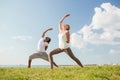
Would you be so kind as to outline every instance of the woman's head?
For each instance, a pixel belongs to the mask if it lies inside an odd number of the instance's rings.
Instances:
[[[70,30],[70,25],[69,24],[65,24],[63,25],[65,30]]]
[[[51,40],[51,38],[49,37],[45,37],[45,42],[48,42],[48,44]]]

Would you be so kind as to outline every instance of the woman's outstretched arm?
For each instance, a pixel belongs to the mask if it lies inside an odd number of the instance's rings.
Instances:
[[[70,14],[66,14],[66,15],[62,17],[62,18],[59,22],[59,31],[62,31],[63,30],[62,23],[66,17],[70,16]]]

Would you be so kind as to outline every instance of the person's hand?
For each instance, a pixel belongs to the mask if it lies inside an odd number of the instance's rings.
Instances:
[[[68,43],[69,43],[69,41],[65,41]]]
[[[71,16],[70,15],[70,14],[66,14],[65,17]]]
[[[53,28],[49,28],[48,30],[53,30]]]

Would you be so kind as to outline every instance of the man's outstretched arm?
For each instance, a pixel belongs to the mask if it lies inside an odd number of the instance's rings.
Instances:
[[[43,32],[42,37],[43,38],[44,38],[47,31],[53,30],[53,28],[49,28]]]

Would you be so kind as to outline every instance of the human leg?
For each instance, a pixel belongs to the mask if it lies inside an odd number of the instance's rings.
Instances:
[[[41,58],[49,62],[48,55],[45,51],[43,54],[42,52]],[[53,65],[57,67],[59,66],[54,62],[53,61]]]
[[[29,56],[28,64],[28,68],[31,68],[31,64],[33,59],[38,58],[40,58],[40,56],[39,52],[35,52],[37,53],[33,53],[33,54]]]
[[[30,58],[28,61],[28,68],[31,68],[31,64],[32,60]]]
[[[63,52],[63,50],[59,48],[52,50],[49,54],[49,59],[51,67],[52,70],[53,68],[53,63],[54,65],[53,57],[52,56],[61,52]]]
[[[70,48],[66,48],[68,49],[65,49],[65,51],[68,55],[68,56],[74,60],[79,66],[83,67],[83,66],[79,60],[80,59],[76,58]]]

